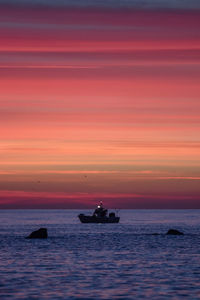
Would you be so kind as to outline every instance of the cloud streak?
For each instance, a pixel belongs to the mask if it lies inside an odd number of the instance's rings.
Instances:
[[[183,0],[141,0],[105,0],[101,1],[97,0],[88,0],[84,1],[80,0],[57,0],[56,2],[52,0],[0,0],[0,4],[9,5],[25,6],[42,7],[79,7],[86,8],[90,7],[101,8],[101,7],[106,8],[111,8],[115,9],[120,8],[155,9],[200,9],[200,5],[198,0],[189,0],[191,1]]]
[[[0,33],[1,37],[0,52],[0,138],[0,208],[66,208],[93,207],[102,197],[110,207],[116,203],[117,207],[132,208],[199,208],[200,191],[199,187],[200,145],[200,89],[199,85],[200,67],[200,1],[157,0],[129,1],[112,0],[104,1],[60,1],[0,0]]]

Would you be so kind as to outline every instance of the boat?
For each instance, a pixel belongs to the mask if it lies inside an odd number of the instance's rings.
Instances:
[[[82,214],[82,213],[78,215],[79,218],[82,223],[119,223],[120,217],[116,216],[114,212],[110,212],[108,216],[108,210],[104,208],[102,202],[98,205],[93,214],[93,215],[90,216]]]

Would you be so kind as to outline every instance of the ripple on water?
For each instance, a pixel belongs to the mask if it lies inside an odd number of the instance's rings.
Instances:
[[[112,224],[84,226],[76,221],[77,212],[71,211],[55,212],[46,213],[44,218],[42,211],[37,212],[36,224],[34,217],[35,212],[22,211],[20,219],[16,211],[9,211],[6,216],[7,220],[5,225],[5,214],[0,220],[0,268],[1,272],[0,281],[0,298],[5,299],[112,299],[180,299],[184,297],[192,299],[198,299],[200,294],[199,279],[200,240],[199,236],[200,230],[200,223],[198,215],[195,211],[173,213],[167,212],[151,212],[148,216],[147,212],[124,212],[124,222],[122,214],[122,222],[116,226]],[[28,240],[23,237],[39,227],[48,227],[50,237],[46,240]],[[184,236],[168,236],[164,234],[172,226],[186,233]],[[162,213],[166,216],[162,224]],[[151,235],[155,232],[161,233],[158,235]]]

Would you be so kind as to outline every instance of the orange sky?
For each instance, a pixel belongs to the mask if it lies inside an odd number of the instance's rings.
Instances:
[[[106,206],[122,208],[200,208],[200,81],[200,10],[173,8],[125,8],[91,6],[47,7],[38,4],[33,7],[22,1],[20,6],[11,1],[9,5],[0,3],[0,144],[0,208],[75,208],[94,207],[102,198]]]

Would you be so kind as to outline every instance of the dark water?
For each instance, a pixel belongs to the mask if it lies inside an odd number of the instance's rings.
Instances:
[[[183,299],[200,299],[200,211],[196,210],[124,210],[120,211],[121,224],[80,224],[77,218],[78,210],[1,210],[0,215],[0,299],[7,299]],[[48,240],[28,240],[24,238],[32,231],[41,227],[47,227],[49,235]],[[165,232],[170,228],[175,228],[184,232],[185,236],[165,236]],[[161,235],[151,235],[156,232]]]

